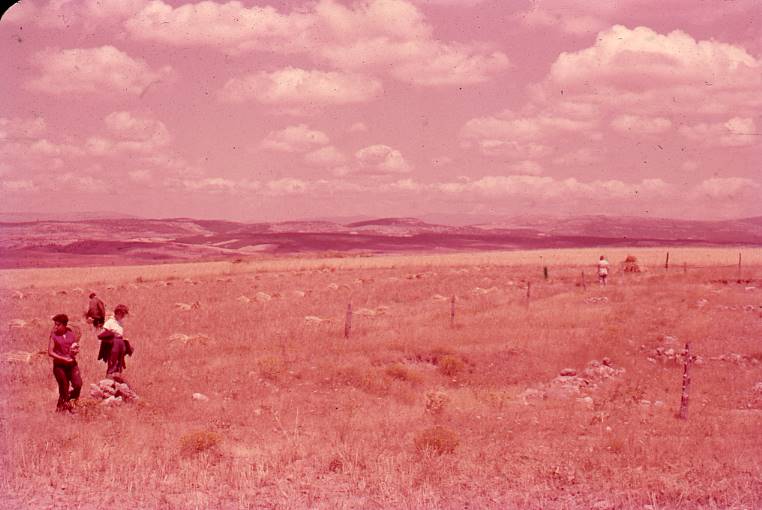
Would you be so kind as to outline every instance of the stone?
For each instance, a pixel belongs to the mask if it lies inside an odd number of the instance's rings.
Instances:
[[[192,398],[197,401],[209,401],[209,397],[201,393],[193,393]]]
[[[569,368],[565,368],[560,371],[559,375],[565,377],[569,377],[577,375],[575,374],[577,373],[575,369]]]

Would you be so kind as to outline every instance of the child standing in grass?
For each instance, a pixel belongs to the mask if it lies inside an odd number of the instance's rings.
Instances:
[[[607,286],[607,279],[609,267],[609,263],[603,254],[601,255],[597,265],[597,272],[599,280],[599,284],[602,286]]]
[[[54,326],[49,338],[48,354],[53,360],[53,373],[58,385],[59,395],[56,412],[73,412],[71,401],[79,398],[82,385],[82,381],[78,365],[75,359],[79,349],[79,334],[68,326],[68,316],[64,314],[57,314],[52,318]],[[71,391],[68,389],[71,384]]]

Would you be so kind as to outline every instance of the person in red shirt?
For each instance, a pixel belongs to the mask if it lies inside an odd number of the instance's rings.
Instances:
[[[53,360],[53,373],[58,385],[59,395],[56,412],[73,412],[72,400],[76,401],[79,397],[82,385],[82,381],[76,357],[79,351],[79,334],[68,326],[68,316],[64,314],[58,314],[53,317],[54,326],[49,338],[48,354]]]

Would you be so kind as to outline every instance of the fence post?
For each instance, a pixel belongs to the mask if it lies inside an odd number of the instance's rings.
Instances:
[[[738,278],[740,281],[741,277],[741,252],[739,252],[738,255]]]
[[[543,271],[544,279],[547,280],[548,280],[549,275],[548,274],[548,267],[546,266],[543,267]]]
[[[344,335],[345,340],[350,338],[352,318],[352,306],[350,301],[347,308],[345,320]]]
[[[586,290],[586,280],[584,271],[582,271],[581,274],[582,284],[583,290]]]
[[[667,252],[666,255],[665,266],[665,270],[668,271],[669,267],[669,252]]]
[[[531,295],[531,282],[528,281],[527,283],[526,302],[527,307],[529,306]]]
[[[455,306],[456,300],[455,295],[452,295],[450,303],[450,327],[453,328],[455,323]]]
[[[685,275],[687,272],[687,262],[684,262],[683,265],[683,271]]]
[[[687,342],[685,346],[684,357],[684,370],[682,384],[682,389],[680,406],[678,418],[683,420],[687,419],[687,413],[689,401],[689,392],[691,379],[690,378],[690,366],[692,359],[690,352],[690,342]]]

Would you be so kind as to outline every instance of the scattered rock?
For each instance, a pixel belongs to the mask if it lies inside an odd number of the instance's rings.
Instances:
[[[211,343],[211,339],[206,335],[202,334],[198,334],[190,335],[179,333],[174,333],[168,338],[172,342],[180,342],[186,345],[190,344],[194,344],[207,345]]]
[[[133,402],[139,398],[133,389],[125,382],[118,382],[112,379],[103,379],[97,384],[91,384],[90,393],[92,397],[101,400],[103,405],[108,405],[119,404],[123,402]]]
[[[446,301],[450,299],[450,298],[447,297],[439,294],[435,294],[432,298],[436,301]]]
[[[339,286],[339,285],[335,283],[332,283],[328,284],[327,288],[331,290],[338,290]]]
[[[590,304],[605,304],[609,302],[609,301],[608,297],[604,296],[596,297],[597,296],[592,296],[585,299],[585,303]]]
[[[18,328],[18,329],[23,328],[27,325],[27,321],[26,321],[22,319],[12,319],[8,324],[9,329],[13,329]]]
[[[257,292],[256,296],[255,294],[255,299],[259,302],[267,302],[271,300],[272,296],[266,293],[262,292]]]
[[[304,297],[306,296],[306,292],[301,290],[295,290],[291,293],[295,296],[298,297]]]
[[[25,294],[20,291],[14,291],[13,294],[13,298],[16,299],[23,299],[25,298]]]
[[[565,368],[560,371],[559,375],[563,377],[577,376],[576,375],[576,370],[571,368]]]
[[[484,295],[499,290],[498,288],[493,286],[494,287],[486,288],[477,287],[472,290],[472,294],[473,293],[477,295]]]
[[[699,308],[703,308],[708,302],[708,300],[704,298],[701,298],[696,302],[696,306]]]
[[[322,318],[317,316],[313,316],[309,315],[311,316],[306,316],[304,317],[305,321],[309,324],[319,324],[323,322],[331,322],[331,319]]]
[[[193,393],[192,396],[193,400],[200,401],[209,401],[209,397],[201,393]]]
[[[244,303],[250,303],[251,301],[251,299],[244,295],[242,295],[237,298],[237,301]]]
[[[47,355],[46,351],[29,352],[23,351],[10,351],[0,354],[0,361],[15,363],[25,363],[29,364],[36,360],[42,360]]]

